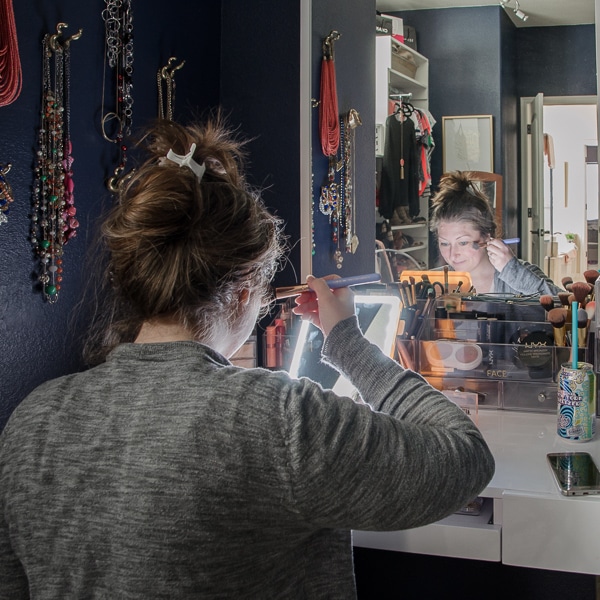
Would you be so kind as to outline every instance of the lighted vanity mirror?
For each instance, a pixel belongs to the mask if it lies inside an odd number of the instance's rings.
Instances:
[[[321,352],[324,339],[321,331],[310,322],[304,321],[301,326],[290,367],[290,375],[297,378],[305,376],[321,384],[324,388],[331,389],[339,395],[353,397],[356,391],[353,385],[336,371],[321,361]],[[356,295],[354,300],[360,328],[366,339],[377,346],[388,356],[393,356],[396,333],[401,310],[400,299],[394,296]]]

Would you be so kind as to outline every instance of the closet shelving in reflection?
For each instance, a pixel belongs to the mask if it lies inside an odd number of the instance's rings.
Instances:
[[[429,70],[429,61],[423,55],[389,35],[376,36],[376,109],[375,113],[376,131],[376,150],[378,175],[381,175],[385,145],[386,121],[402,101],[408,100],[416,109],[428,110]],[[419,222],[401,225],[392,223],[392,230],[402,232],[405,245],[400,250],[410,253],[425,269],[429,264],[429,255],[428,243],[429,237],[428,219],[429,207],[429,194],[419,197]]]

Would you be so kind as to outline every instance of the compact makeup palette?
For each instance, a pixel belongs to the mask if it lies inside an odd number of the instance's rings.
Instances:
[[[483,359],[483,354],[481,348],[478,344],[466,342],[441,339],[442,340],[424,341],[423,346],[428,361],[432,368],[455,369],[469,371],[478,367],[481,363]]]

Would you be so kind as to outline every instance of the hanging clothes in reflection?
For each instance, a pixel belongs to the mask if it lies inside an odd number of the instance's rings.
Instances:
[[[399,224],[410,222],[410,218],[419,215],[419,202],[418,161],[415,126],[409,112],[412,107],[408,107],[406,103],[398,104],[397,111],[386,119],[386,126],[384,152],[382,163],[381,186],[379,196],[379,212],[386,219]]]
[[[420,211],[420,198],[429,198],[431,182],[431,155],[435,146],[432,134],[432,128],[435,122],[430,112],[415,108],[409,101],[400,103],[396,102],[394,112],[386,121],[386,129],[384,153],[381,172],[381,182],[378,196],[379,210],[382,217],[390,220],[392,224],[408,224],[418,219]]]

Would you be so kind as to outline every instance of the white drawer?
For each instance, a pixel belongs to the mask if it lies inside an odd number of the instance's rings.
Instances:
[[[433,524],[418,528],[401,531],[378,532],[366,531],[353,531],[353,546],[403,552],[491,561],[501,561],[501,525],[489,524],[492,518],[493,500],[487,497],[479,515],[452,515]]]
[[[559,494],[535,495],[508,491],[503,494],[502,562],[510,565],[600,575],[600,497],[564,497]]]

